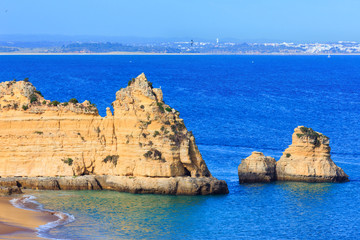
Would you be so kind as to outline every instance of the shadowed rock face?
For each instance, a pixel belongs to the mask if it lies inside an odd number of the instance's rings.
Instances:
[[[279,161],[275,162],[275,160],[266,162],[265,158],[262,153],[253,154],[244,160],[242,162],[239,166],[239,179],[240,183],[249,182],[254,182],[254,178],[259,182],[265,182],[278,180],[285,181],[325,182],[344,182],[348,181],[348,177],[341,168],[335,165],[330,156],[329,138],[320,133],[316,132],[310,128],[300,126],[295,129],[292,138],[292,144],[284,152]]]
[[[153,88],[151,84],[142,73],[136,78],[131,80],[126,88],[120,89],[116,94],[116,99],[112,104],[114,112],[107,108],[107,117],[99,116],[97,108],[88,101],[81,103],[74,101],[63,103],[47,100],[42,95],[30,82],[22,81],[0,82],[0,177],[6,177],[19,176],[26,177],[49,176],[47,177],[82,175],[104,175],[160,178],[183,177],[199,178],[197,177],[211,178],[211,175],[195,143],[195,139],[191,132],[187,130],[178,112],[163,101],[163,95],[161,89]]]
[[[24,193],[22,192],[20,187],[17,187],[16,185],[14,186],[9,186],[5,187],[1,186],[0,189],[0,196],[5,196],[15,194],[20,194]]]
[[[242,183],[268,182],[274,181],[276,176],[275,167],[276,162],[274,158],[264,156],[264,154],[260,152],[254,152],[247,158],[242,160],[241,164],[238,167],[239,182]]]

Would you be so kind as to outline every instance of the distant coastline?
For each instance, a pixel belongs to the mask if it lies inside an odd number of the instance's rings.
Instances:
[[[52,41],[48,42],[44,41],[33,42],[7,41],[0,41],[0,52],[2,55],[15,54],[21,54],[25,55],[32,54],[66,55],[70,54],[83,55],[87,54],[98,55],[192,55],[327,55],[329,54],[356,55],[360,54],[360,43],[356,42],[341,41],[332,43],[290,43],[286,42],[280,43],[273,42],[265,43],[260,43],[218,42],[194,41],[169,42],[145,43],[147,42],[139,43],[101,42],[56,42]]]
[[[151,53],[145,52],[109,52],[87,53],[53,53],[33,52],[0,52],[0,55],[163,55],[190,56],[217,55],[221,56],[222,55],[232,55],[255,56],[261,55],[266,56],[326,56],[330,54],[326,53],[159,53],[155,52]],[[329,55],[334,56],[334,55],[338,56],[349,56],[360,55],[360,53],[332,53]]]

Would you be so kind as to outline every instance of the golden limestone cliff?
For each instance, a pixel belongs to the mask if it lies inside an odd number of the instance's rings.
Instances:
[[[136,78],[131,80],[126,88],[120,89],[116,94],[116,99],[112,104],[114,113],[107,107],[107,116],[103,117],[99,116],[97,108],[89,102],[79,103],[74,99],[65,103],[46,100],[38,90],[28,81],[16,81],[4,82],[0,84],[0,177],[37,177],[42,176],[53,177],[87,175],[102,175],[124,177],[131,179],[138,177],[137,182],[141,178],[164,178],[189,177],[197,183],[196,179],[209,179],[198,185],[200,189],[209,182],[216,185],[220,189],[198,190],[189,194],[227,193],[227,184],[212,177],[195,143],[195,139],[191,132],[187,130],[177,111],[164,103],[161,89],[153,88],[151,84],[142,73]],[[182,194],[175,191],[170,194]]]
[[[239,167],[239,179],[240,183],[249,182],[266,182],[270,180],[293,181],[320,182],[343,182],[348,181],[348,177],[343,170],[332,161],[330,153],[329,138],[320,133],[313,130],[313,129],[302,126],[298,126],[294,131],[292,138],[292,144],[284,152],[279,161],[269,161],[268,157],[264,157],[262,153],[260,157],[254,158],[253,155],[243,160]],[[248,166],[256,166],[251,168]]]

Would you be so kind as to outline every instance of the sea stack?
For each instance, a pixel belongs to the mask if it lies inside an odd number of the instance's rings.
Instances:
[[[330,153],[329,138],[322,134],[304,126],[300,126],[295,129],[292,138],[292,144],[284,152],[279,161],[275,162],[273,161],[266,163],[265,158],[262,153],[255,152],[251,156],[243,160],[239,167],[239,183],[254,182],[255,174],[257,182],[266,182],[278,180],[283,181],[323,182],[344,182],[349,181],[345,172],[332,161]],[[270,176],[266,178],[262,176]]]
[[[128,87],[119,90],[116,94],[116,99],[112,104],[114,112],[107,108],[105,117],[99,116],[96,106],[88,101],[81,103],[74,99],[64,103],[46,100],[40,92],[28,81],[13,81],[0,83],[0,186],[9,183],[40,189],[69,189],[79,189],[78,185],[84,185],[84,189],[111,189],[121,191],[140,193],[184,194],[188,195],[205,194],[223,194],[228,193],[226,182],[212,177],[196,145],[194,136],[185,126],[177,111],[164,103],[161,89],[153,88],[151,83],[142,74],[128,82]],[[77,181],[71,180],[73,176],[78,177]]]
[[[292,144],[284,152],[282,156],[276,165],[277,180],[288,181],[324,182],[343,182],[348,181],[348,175],[332,161],[330,153],[329,138],[322,134],[304,126],[300,126],[295,129],[292,138]]]
[[[239,182],[242,183],[268,182],[274,181],[276,176],[275,167],[276,162],[274,158],[264,156],[264,154],[260,152],[253,152],[250,156],[245,159],[243,159],[241,163],[238,167]]]

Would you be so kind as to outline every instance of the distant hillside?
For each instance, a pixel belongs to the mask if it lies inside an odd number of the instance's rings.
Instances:
[[[188,53],[211,54],[360,54],[360,43],[354,42],[346,42],[342,41],[334,43],[271,43],[246,43],[224,42],[196,42],[192,40],[191,41],[173,42],[145,43],[138,43],[128,44],[117,42],[45,42],[0,42],[0,53],[89,53],[109,53],[113,52],[142,53]]]

